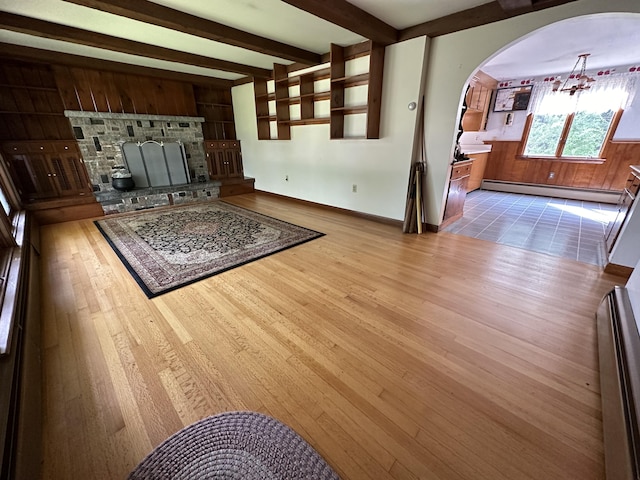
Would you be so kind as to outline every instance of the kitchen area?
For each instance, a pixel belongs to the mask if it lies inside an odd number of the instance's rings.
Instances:
[[[640,258],[636,244],[640,233],[640,212],[636,200],[640,187],[640,168],[637,164],[640,153],[640,144],[636,110],[640,110],[640,96],[635,97],[625,113],[621,112],[603,149],[603,161],[564,161],[560,159],[525,158],[522,154],[523,137],[527,131],[530,116],[527,111],[533,90],[544,80],[533,78],[514,81],[498,81],[479,69],[469,82],[461,110],[461,118],[451,168],[443,219],[439,229],[455,233],[462,230],[467,219],[463,219],[465,211],[469,212],[468,195],[479,190],[511,193],[553,199],[554,208],[563,209],[564,219],[569,218],[570,209],[576,218],[571,221],[580,228],[595,219],[599,224],[585,235],[598,237],[599,251],[596,256],[591,251],[589,263],[598,264],[610,272],[629,275]],[[532,238],[517,244],[526,249]],[[585,238],[584,232],[578,231],[577,238]],[[574,259],[583,261],[578,254]]]

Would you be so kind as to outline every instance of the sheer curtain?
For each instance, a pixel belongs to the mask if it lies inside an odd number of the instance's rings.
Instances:
[[[596,81],[592,83],[590,89],[577,92],[574,96],[562,91],[552,92],[552,82],[547,82],[535,86],[528,109],[528,113],[539,114],[566,114],[579,111],[600,112],[611,110],[625,109],[633,100],[635,93],[637,73],[625,73],[602,77],[596,77]]]

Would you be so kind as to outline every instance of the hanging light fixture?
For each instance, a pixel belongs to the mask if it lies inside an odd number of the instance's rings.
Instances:
[[[560,79],[555,80],[553,83],[553,92],[561,91],[563,92],[567,92],[571,95],[573,95],[577,92],[591,88],[590,84],[596,80],[586,75],[586,67],[587,57],[591,55],[587,53],[579,55],[575,65],[566,80],[562,83]],[[572,85],[568,85],[569,80],[573,80],[578,82]]]

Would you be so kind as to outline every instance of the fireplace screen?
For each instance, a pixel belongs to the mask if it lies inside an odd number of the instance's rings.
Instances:
[[[159,143],[154,141],[147,141],[143,143],[137,142],[127,142],[122,145],[122,150],[125,163],[131,174],[137,188],[167,186],[179,185],[190,183],[190,180],[184,147],[180,142]]]

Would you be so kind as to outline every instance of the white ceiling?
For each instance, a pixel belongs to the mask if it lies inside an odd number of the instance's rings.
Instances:
[[[553,74],[569,73],[581,53],[590,53],[586,63],[588,71],[596,71],[613,67],[631,65],[640,65],[640,14],[626,13],[613,13],[578,17],[570,19],[542,28],[499,53],[482,66],[483,71],[498,80],[505,80],[536,77]]]
[[[545,28],[491,59],[482,69],[499,80],[569,72],[579,53],[591,53],[589,68],[640,63],[640,48],[630,48],[640,44],[640,15],[617,14],[593,18],[585,17],[573,19]],[[7,12],[149,44],[267,69],[271,69],[274,62],[287,64],[291,61],[152,25],[59,0],[0,0],[0,11]],[[153,2],[248,32],[321,54],[328,52],[332,43],[347,45],[363,41],[363,37],[278,0],[153,0]],[[233,80],[245,75],[122,53],[0,29],[0,42],[157,68]],[[484,4],[489,0],[349,0],[353,4],[397,29],[405,28]]]
[[[468,9],[487,3],[489,0],[350,0],[350,2],[397,29],[402,29],[406,28]]]

